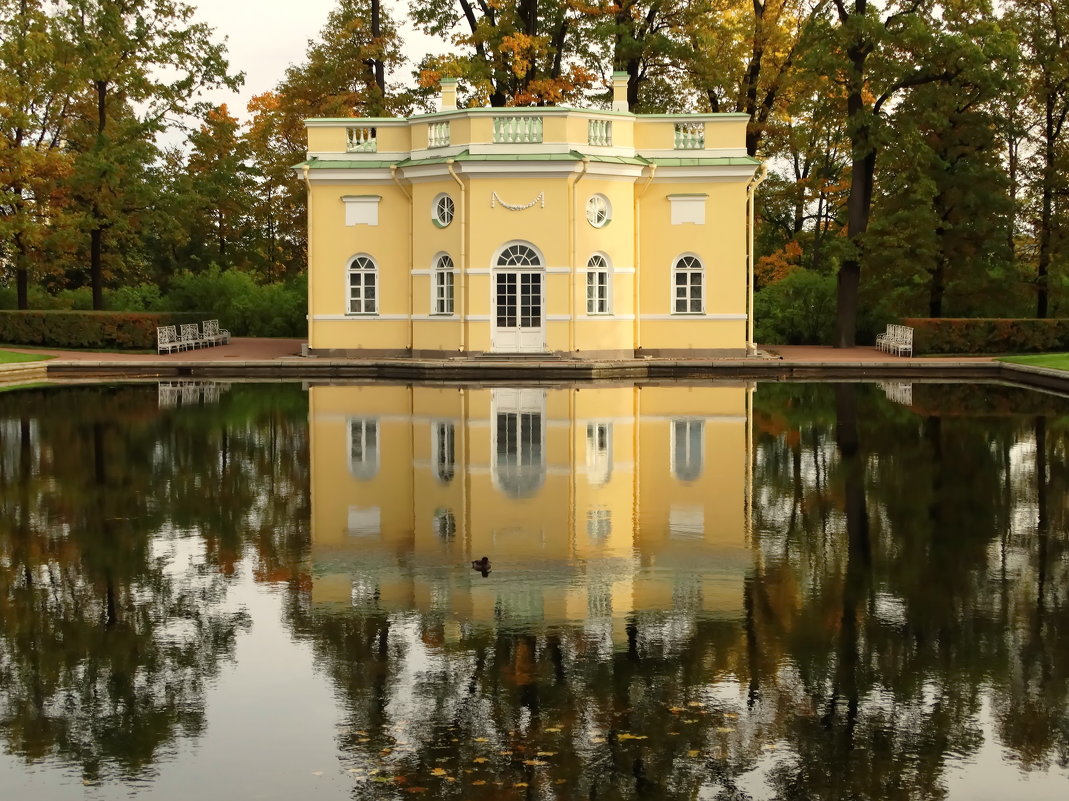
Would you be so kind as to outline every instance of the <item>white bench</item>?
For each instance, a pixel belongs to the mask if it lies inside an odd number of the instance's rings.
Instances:
[[[913,327],[888,324],[884,333],[876,336],[876,345],[879,350],[897,355],[912,356],[913,348]]]
[[[195,349],[198,347],[205,347],[210,343],[201,336],[198,324],[194,323],[180,324],[180,333],[179,340],[186,349]]]
[[[202,338],[211,344],[228,344],[230,340],[230,332],[226,329],[220,329],[218,319],[203,321],[202,330]]]
[[[180,351],[185,347],[178,337],[176,326],[172,325],[168,326],[157,327],[157,346],[159,354]]]

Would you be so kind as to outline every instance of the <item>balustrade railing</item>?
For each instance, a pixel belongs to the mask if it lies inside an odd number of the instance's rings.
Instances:
[[[428,127],[428,148],[434,148],[447,147],[451,144],[450,127],[450,121],[430,123]]]
[[[493,143],[519,144],[541,143],[543,139],[543,117],[527,116],[514,115],[516,116],[494,116],[493,121]]]
[[[376,129],[369,127],[351,127],[346,129],[347,143],[346,148],[346,152],[351,153],[372,153],[377,152],[377,146]]]
[[[704,149],[705,145],[705,128],[704,123],[690,123],[682,122],[680,123],[675,123],[674,140],[674,148],[678,150],[693,150]]]
[[[588,144],[592,146],[612,146],[612,121],[601,119],[590,119],[588,122]]]

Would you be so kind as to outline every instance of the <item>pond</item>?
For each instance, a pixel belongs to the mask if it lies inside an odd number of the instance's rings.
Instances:
[[[996,384],[735,383],[494,387],[185,382],[75,385],[0,392],[0,797],[27,801],[78,799],[449,799],[1065,799],[1069,780],[1069,399]]]

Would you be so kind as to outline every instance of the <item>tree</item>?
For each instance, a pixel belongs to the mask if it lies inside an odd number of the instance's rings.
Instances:
[[[1064,208],[1059,209],[1058,198],[1069,192],[1069,183],[1066,179],[1067,157],[1063,140],[1069,109],[1069,5],[1062,0],[1017,0],[1010,14],[1010,20],[1018,36],[1028,89],[1029,110],[1034,117],[1031,146],[1034,150],[1033,181],[1035,188],[1035,207],[1032,213],[1036,252],[1035,278],[1036,296],[1036,316],[1042,318],[1048,315],[1050,303],[1050,272],[1055,260],[1058,230],[1064,223]]]
[[[942,15],[956,17],[928,0],[892,4],[882,17],[882,8],[870,4],[868,0],[834,0],[835,16],[824,29],[821,43],[811,50],[816,68],[841,85],[845,102],[846,131],[851,145],[851,181],[847,204],[847,235],[851,246],[838,271],[836,347],[854,347],[856,335],[861,268],[864,260],[864,237],[869,225],[877,157],[885,137],[885,106],[913,88],[933,83],[947,83],[961,73],[966,63],[984,58],[979,46],[972,37],[979,33],[967,24],[951,25]]]
[[[125,211],[121,200],[126,186],[120,181],[123,163],[135,146],[148,141],[169,122],[196,109],[198,95],[202,89],[224,86],[236,90],[243,77],[228,74],[223,45],[213,41],[210,27],[191,21],[195,9],[175,0],[66,0],[57,20],[72,44],[77,74],[89,103],[82,106],[92,130],[92,138],[79,158],[86,196],[90,250],[90,280],[95,310],[103,307],[105,236]]]
[[[421,83],[431,86],[444,76],[461,78],[476,89],[476,99],[486,98],[494,108],[509,105],[553,105],[581,99],[594,82],[594,74],[583,65],[569,62],[576,47],[577,29],[584,16],[583,8],[562,0],[520,0],[497,3],[472,2],[468,0],[431,0],[411,3],[410,12],[417,27],[429,35],[451,39],[462,51],[457,54],[424,61]]]
[[[63,179],[69,171],[70,159],[64,148],[64,136],[71,110],[71,97],[75,88],[72,74],[67,65],[69,54],[41,0],[0,0],[0,240],[10,243],[8,256],[15,276],[18,309],[27,309],[30,267],[41,262],[39,251],[58,219]]]

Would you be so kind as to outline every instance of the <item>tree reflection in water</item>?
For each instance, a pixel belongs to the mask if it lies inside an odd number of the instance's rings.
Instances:
[[[308,642],[339,697],[339,770],[353,778],[353,797],[604,799],[912,799],[949,797],[954,774],[985,771],[980,756],[1014,761],[1025,776],[1069,768],[1069,602],[1067,405],[1059,398],[1003,387],[915,385],[908,406],[889,402],[875,385],[768,385],[753,394],[753,485],[748,560],[736,615],[702,613],[701,584],[680,591],[668,608],[633,608],[616,634],[600,611],[598,560],[573,557],[569,575],[589,585],[590,614],[583,621],[509,615],[478,621],[454,616],[448,600],[387,605],[370,582],[342,609],[314,603],[310,569],[308,404],[299,387],[237,386],[215,406],[161,411],[147,388],[95,386],[0,395],[0,733],[6,749],[32,762],[49,756],[78,767],[88,781],[146,776],[179,739],[200,735],[207,721],[206,690],[250,620],[226,601],[229,588],[250,579],[284,590],[286,625],[297,642]],[[471,434],[460,427],[438,446],[450,471],[435,478],[443,493],[462,485]],[[413,575],[426,568],[401,547],[353,566],[353,576]],[[464,582],[485,581],[468,569],[463,516],[438,541],[463,566]],[[628,456],[594,474],[619,481]],[[613,537],[628,525],[619,512],[613,518]]]
[[[291,520],[293,499],[307,499],[306,480],[292,457],[306,447],[304,398],[291,391],[290,410],[264,400],[232,398],[229,406],[164,414],[158,409],[155,387],[95,387],[21,392],[3,395],[3,437],[0,449],[0,730],[9,750],[32,761],[51,754],[78,767],[89,783],[112,776],[130,778],[148,770],[174,738],[200,735],[205,723],[204,693],[221,662],[232,657],[236,635],[250,624],[247,613],[224,606],[227,583],[244,551],[255,549],[259,573],[288,578],[300,565],[290,522],[278,526],[280,514]]]

